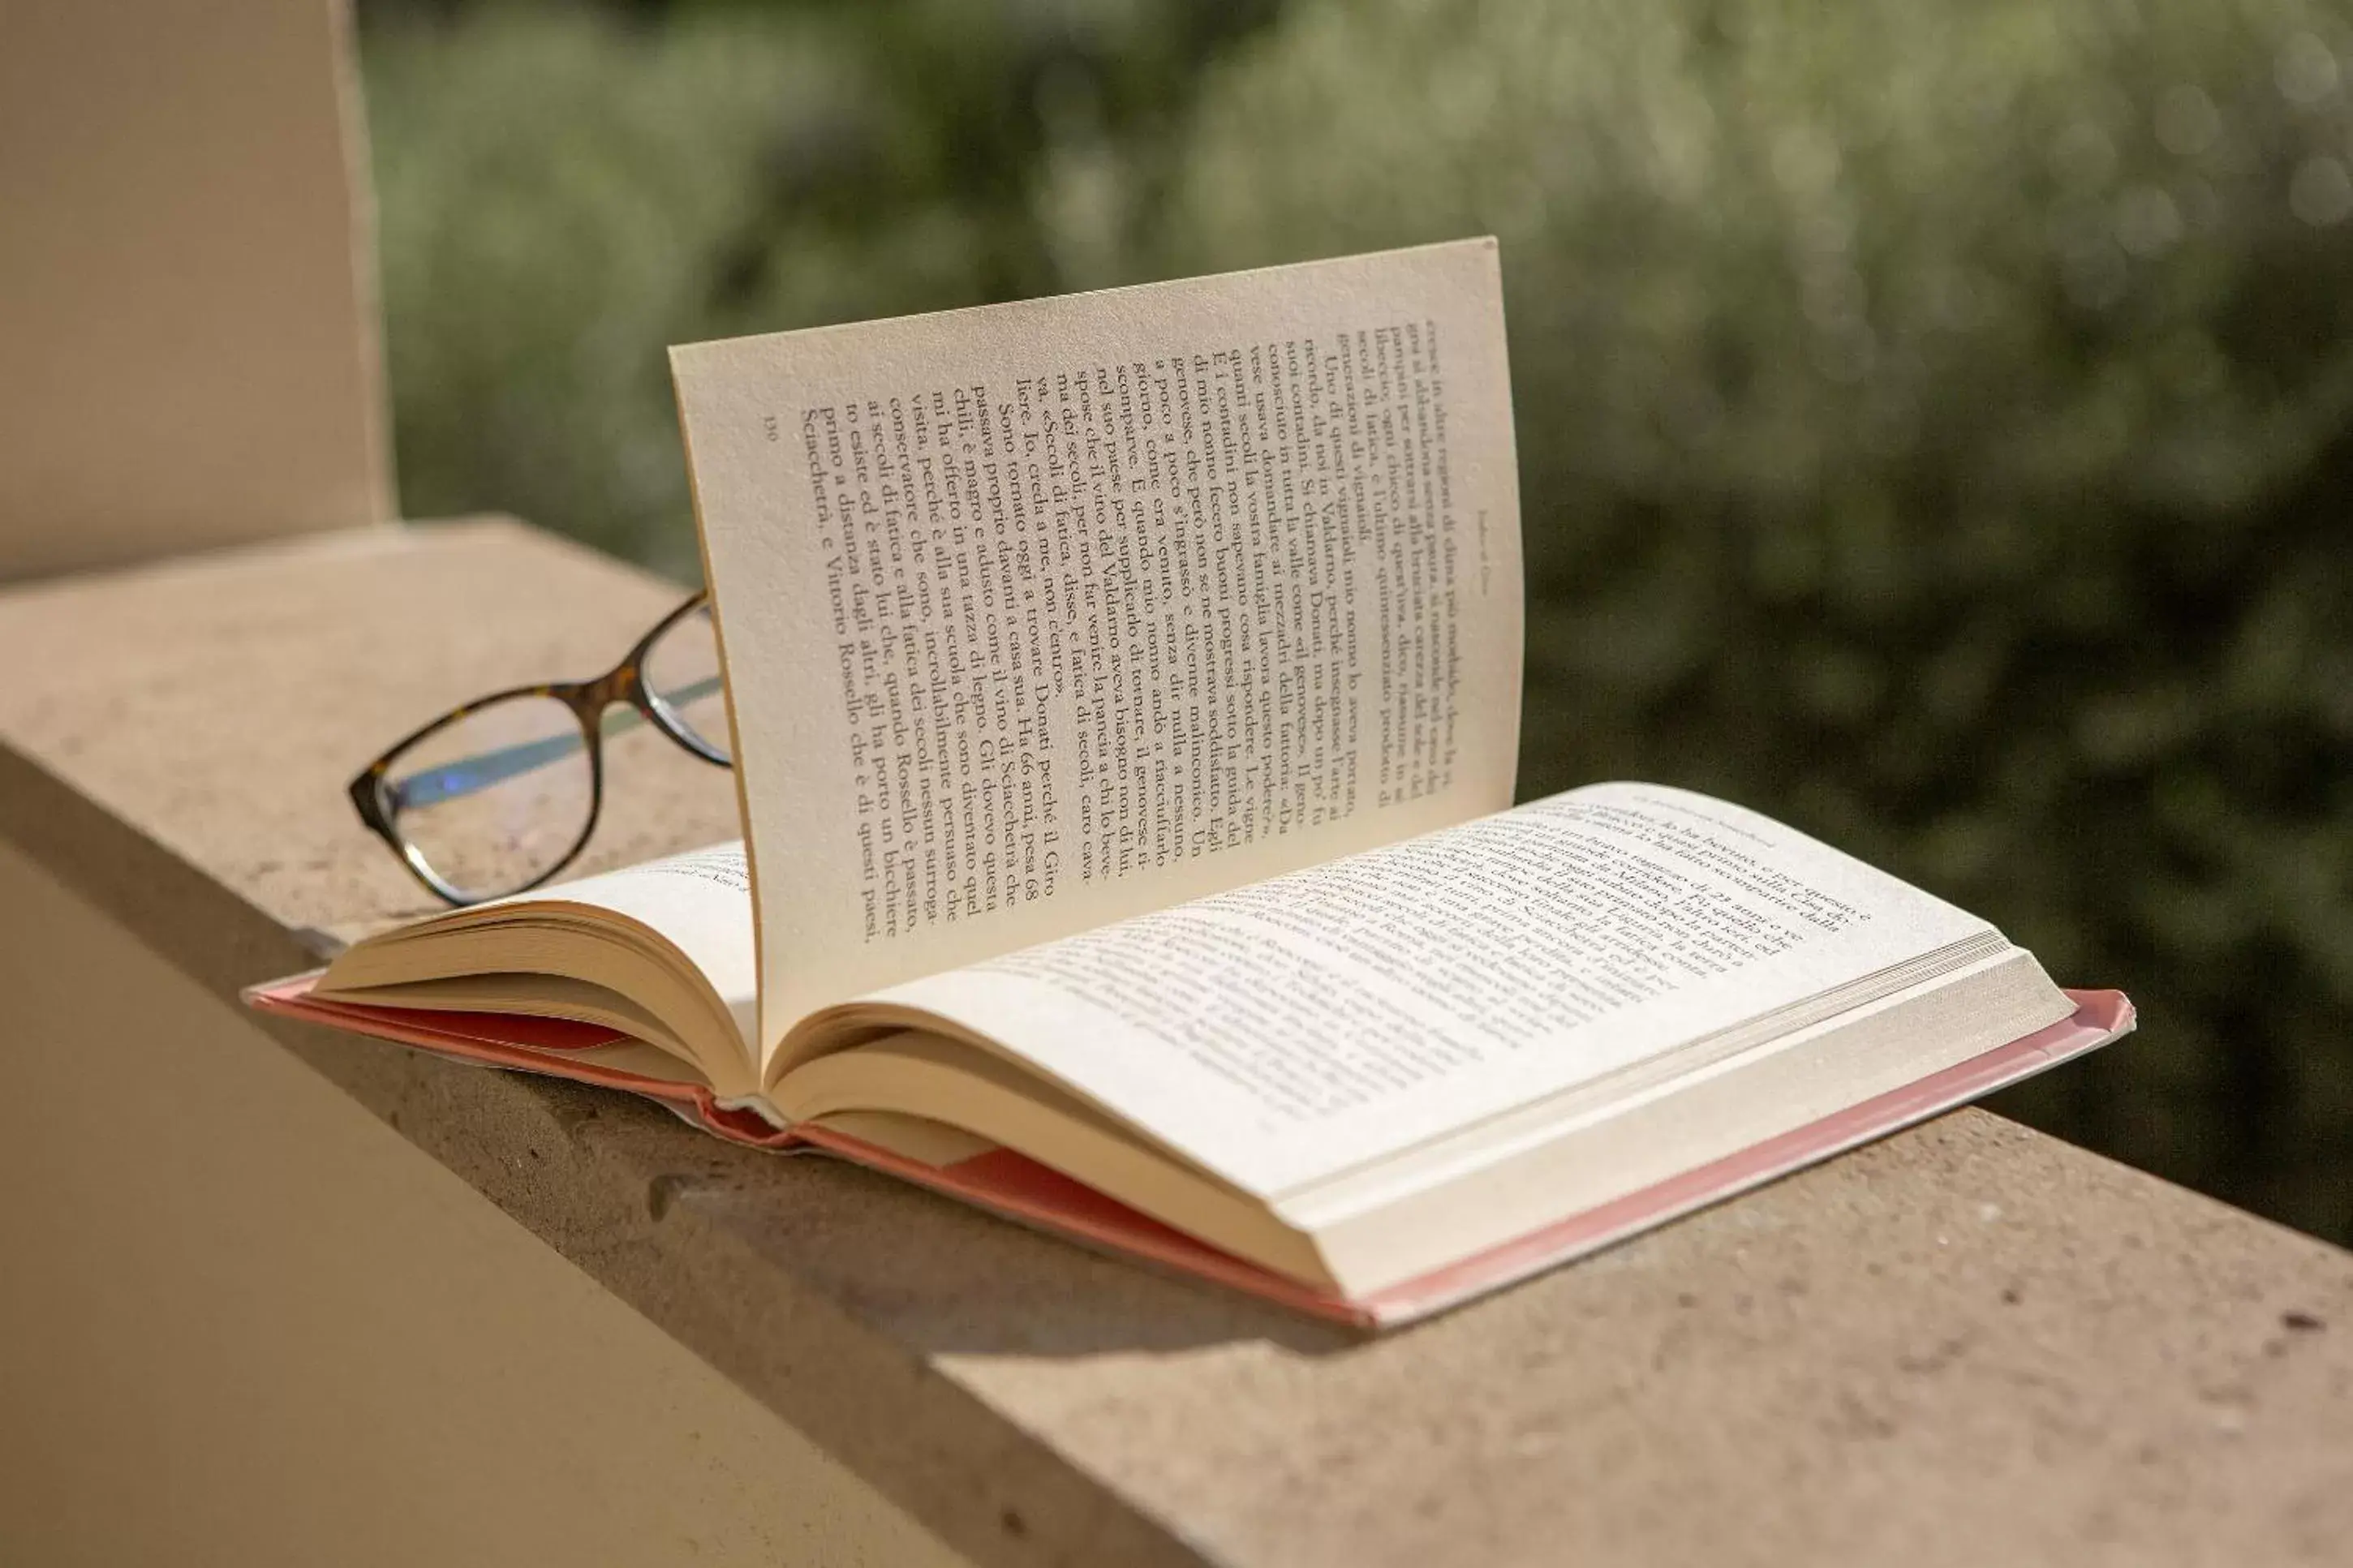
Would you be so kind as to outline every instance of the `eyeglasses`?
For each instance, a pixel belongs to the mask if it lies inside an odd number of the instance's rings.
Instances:
[[[467,905],[526,890],[548,880],[578,855],[593,833],[602,804],[603,739],[647,723],[703,762],[730,766],[730,745],[718,649],[707,592],[688,599],[656,625],[615,668],[590,681],[510,689],[460,706],[398,742],[350,783],[349,795],[364,824],[385,841],[424,887],[453,905]]]

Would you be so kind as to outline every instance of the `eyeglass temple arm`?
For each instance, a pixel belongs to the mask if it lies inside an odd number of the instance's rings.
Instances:
[[[387,803],[394,811],[428,806],[458,799],[557,762],[580,751],[583,742],[579,734],[567,732],[532,742],[522,742],[428,767],[386,783]],[[718,690],[723,681],[715,674],[662,694],[663,700],[674,707]],[[599,723],[602,735],[617,735],[645,721],[633,708],[619,707],[608,710]]]

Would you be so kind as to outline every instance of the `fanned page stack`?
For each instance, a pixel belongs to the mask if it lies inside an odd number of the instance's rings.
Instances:
[[[636,1090],[737,1142],[827,1150],[1081,1239],[1364,1325],[1409,1321],[2013,1081],[2129,1029],[2122,995],[2063,990],[1985,921],[1742,807],[1662,786],[1602,784],[1513,808],[1523,613],[1518,513],[1496,247],[1488,239],[1118,291],[683,348],[672,356],[724,660],[747,839],[432,919],[353,945],[322,972],[255,989],[254,1005],[472,1059]]]

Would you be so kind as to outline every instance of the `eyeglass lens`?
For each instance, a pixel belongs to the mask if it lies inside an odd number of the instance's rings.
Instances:
[[[506,698],[465,713],[425,735],[394,759],[385,776],[385,803],[393,826],[410,858],[462,900],[495,898],[527,886],[557,867],[575,851],[589,827],[595,797],[595,776],[579,721],[568,704],[551,697],[524,695]]]
[[[387,816],[408,858],[461,902],[494,898],[529,887],[562,865],[577,848],[591,826],[596,794],[594,767],[572,707],[554,697],[522,694],[464,713],[418,739],[392,761],[384,784]],[[645,650],[641,673],[646,694],[666,730],[715,762],[729,762],[729,734],[715,629],[707,604],[672,621]],[[605,738],[621,735],[644,722],[635,709],[614,705],[598,721]]]

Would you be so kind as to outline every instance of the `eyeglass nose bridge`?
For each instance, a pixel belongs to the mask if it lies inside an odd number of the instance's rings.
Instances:
[[[594,728],[609,707],[617,704],[637,707],[643,703],[645,697],[642,672],[636,659],[625,661],[603,676],[572,688],[565,694],[586,722]]]

